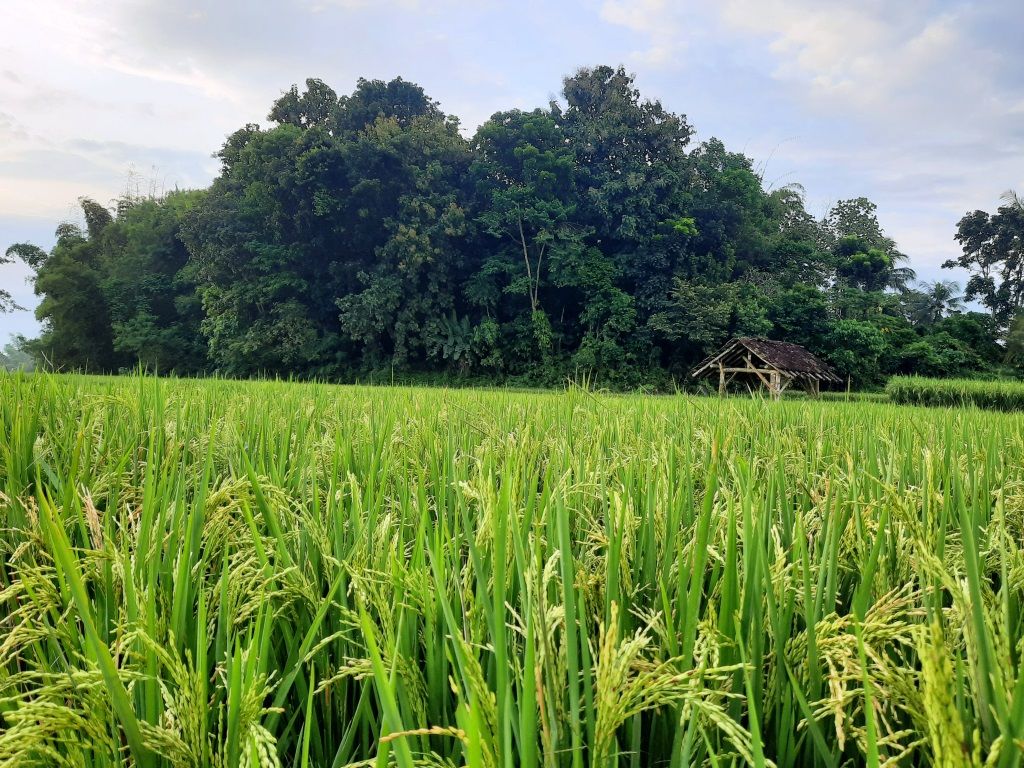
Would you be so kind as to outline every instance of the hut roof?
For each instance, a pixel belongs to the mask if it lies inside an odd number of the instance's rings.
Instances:
[[[716,353],[699,364],[691,373],[691,377],[696,378],[716,371],[720,362],[726,366],[743,364],[748,353],[759,360],[766,366],[799,379],[843,383],[841,379],[832,368],[801,346],[797,344],[754,337],[737,337],[729,341]]]

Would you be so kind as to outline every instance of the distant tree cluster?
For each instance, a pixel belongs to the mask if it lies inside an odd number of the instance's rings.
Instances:
[[[22,336],[18,335],[4,345],[0,353],[0,369],[12,371],[18,370],[31,371],[35,369],[35,361],[25,346],[30,342]]]
[[[386,373],[544,385],[582,373],[608,387],[665,386],[732,335],[762,335],[804,344],[859,385],[873,385],[892,372],[967,375],[997,365],[1004,351],[996,341],[1018,303],[991,274],[1002,245],[1000,225],[982,217],[961,226],[965,267],[978,266],[967,292],[994,310],[992,315],[961,311],[956,285],[942,281],[914,291],[906,257],[879,227],[874,204],[863,198],[839,202],[822,221],[807,213],[799,186],[766,189],[750,159],[712,139],[691,147],[693,130],[685,118],[641,97],[625,70],[601,67],[580,70],[564,81],[561,100],[544,109],[499,111],[466,140],[457,122],[412,82],[360,80],[353,94],[340,97],[319,79],[287,91],[271,108],[272,128],[247,125],[230,136],[218,154],[222,170],[209,189],[118,201],[113,210],[83,199],[84,226],[61,224],[53,251],[17,243],[6,252],[33,267],[43,333],[26,347],[42,365],[105,371],[142,365],[181,374],[294,375],[348,380]]]

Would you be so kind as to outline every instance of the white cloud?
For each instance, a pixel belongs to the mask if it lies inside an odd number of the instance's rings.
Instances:
[[[647,44],[644,48],[631,52],[630,59],[636,63],[655,68],[672,68],[680,65],[687,37],[683,24],[685,8],[669,0],[605,0],[600,9],[600,17],[608,23],[627,28],[645,38]]]
[[[939,9],[931,3],[891,4],[765,0],[726,0],[721,7],[721,21],[728,27],[748,36],[749,41],[766,43],[776,60],[775,78],[805,89],[805,95],[823,108],[855,108],[868,119],[923,125],[942,117],[962,124],[968,115],[959,108],[986,109],[997,104],[1000,96],[994,89],[997,61],[982,42],[972,37],[971,21],[976,12],[969,8]]]

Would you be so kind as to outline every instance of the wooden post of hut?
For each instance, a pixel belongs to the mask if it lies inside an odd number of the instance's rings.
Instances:
[[[724,395],[729,381],[738,376],[746,377],[748,381],[765,387],[773,399],[778,400],[784,391],[794,382],[799,382],[810,396],[818,397],[821,383],[832,384],[843,384],[841,380],[831,368],[800,345],[754,337],[739,337],[729,341],[714,355],[708,358],[690,372],[691,378],[698,379],[712,375],[717,369],[719,381],[719,396]]]

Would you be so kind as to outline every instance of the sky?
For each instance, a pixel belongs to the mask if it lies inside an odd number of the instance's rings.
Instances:
[[[838,200],[865,195],[878,204],[880,221],[924,280],[964,279],[964,273],[941,269],[942,261],[957,256],[956,223],[967,210],[997,208],[1002,192],[1024,189],[1024,7],[1021,0],[953,1],[949,0],[621,0],[159,0],[4,0],[0,6],[0,249],[25,240],[49,249],[57,222],[77,218],[77,198],[84,195],[108,204],[127,190],[153,193],[208,185],[219,167],[212,156],[228,134],[247,123],[265,122],[271,103],[292,84],[317,76],[340,93],[352,92],[358,77],[389,79],[400,75],[419,84],[470,132],[498,109],[542,107],[558,95],[562,78],[582,66],[625,65],[644,96],[688,117],[699,141],[715,136],[753,158],[768,187],[799,183],[805,188],[808,210],[820,217]],[[0,345],[11,333],[38,334],[27,268],[0,265],[0,284],[27,310],[0,316]]]

